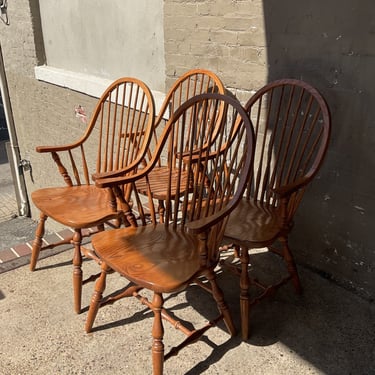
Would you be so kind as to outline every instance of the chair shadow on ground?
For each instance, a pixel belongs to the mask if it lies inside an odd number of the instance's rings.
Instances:
[[[264,347],[281,344],[322,371],[328,373],[336,373],[345,366],[354,373],[359,369],[365,371],[374,355],[373,346],[367,344],[375,328],[374,309],[372,305],[303,267],[299,265],[299,270],[304,292],[301,296],[295,294],[292,285],[288,284],[279,289],[273,296],[265,299],[251,308],[250,321],[250,337],[248,341],[242,341],[240,331],[239,282],[238,277],[222,266],[217,273],[217,280],[224,293],[225,299],[230,308],[238,334],[231,338],[223,323],[219,323],[204,334],[199,340],[213,349],[202,361],[194,364],[187,374],[202,373],[228,353],[241,345],[248,345],[250,357],[252,347]],[[195,328],[199,329],[218,314],[216,305],[211,295],[196,285],[192,285],[184,293],[183,300],[173,294],[165,296],[165,305],[169,312],[191,328],[188,322],[184,321],[184,314],[189,314],[189,308],[199,315]],[[153,313],[132,298],[132,309],[123,309],[124,305],[105,306],[101,309],[122,309],[124,318],[94,325],[93,333],[105,330],[115,329],[141,321],[152,321]],[[279,269],[279,259],[268,253],[251,254],[250,274],[260,278],[276,274]],[[226,333],[220,337],[220,344],[215,343],[211,332],[218,329]],[[40,269],[52,269],[56,267],[71,266],[69,260]],[[86,285],[90,298],[94,287],[94,282]],[[121,277],[123,284],[114,281],[118,285],[126,287],[128,281]],[[120,277],[117,273],[109,275],[109,279]],[[111,295],[120,288],[108,289]],[[165,339],[167,345],[169,333],[166,329]],[[182,342],[184,336],[179,334]],[[89,310],[87,305],[83,311]],[[145,335],[149,333],[145,327]],[[187,352],[189,347],[182,352]]]
[[[71,266],[72,265],[72,261],[71,259],[69,260],[58,263],[50,265],[42,266],[37,265],[39,266],[35,269],[35,272],[39,271],[52,269],[56,269],[67,266]],[[40,259],[42,259],[41,257]]]
[[[239,335],[232,338],[229,336],[227,341],[219,345],[216,344],[207,337],[209,336],[202,336],[201,341],[202,341],[212,348],[212,353],[202,361],[194,365],[189,371],[184,374],[189,375],[199,374],[209,369],[209,367],[217,362],[225,355],[230,351],[234,349],[242,343],[241,339]]]
[[[70,249],[67,251],[71,251],[71,256],[69,260],[63,261],[58,263],[46,265],[40,265],[38,264],[35,270],[35,272],[41,270],[46,270],[58,268],[68,266],[72,266],[73,262],[72,258],[73,254],[72,250]],[[62,248],[57,250],[55,249],[46,250],[43,252],[41,252],[41,257],[40,255],[39,259],[43,259],[50,256],[51,255],[56,255],[60,253],[64,252],[67,250]],[[83,258],[82,261],[83,267],[84,267],[84,263],[90,262],[92,260],[87,258]],[[53,253],[49,254],[47,254],[48,251],[52,252],[53,250]],[[100,267],[98,265],[98,272],[100,271]],[[84,268],[83,272],[85,272]]]
[[[110,329],[116,328],[146,319],[152,319],[153,315],[152,311],[148,308],[143,306],[139,303],[140,310],[136,312],[131,315],[119,320],[97,326],[94,325],[92,332],[95,332]],[[189,305],[186,303],[178,303],[180,304],[173,305],[171,309],[167,311],[170,313],[171,317],[177,319],[189,329],[194,329],[190,322],[184,320],[177,316],[176,311],[182,310]],[[115,297],[119,293],[125,291],[130,283],[125,280],[124,278],[124,282],[128,284],[123,287],[105,296],[106,300],[108,298]],[[174,294],[165,297],[165,302],[168,302],[168,300],[173,300]],[[114,305],[109,304],[107,305],[100,308],[110,308]],[[83,308],[82,312],[88,311],[89,305]],[[120,276],[117,274],[113,277]],[[134,298],[133,296],[128,298]],[[115,305],[113,308],[117,308]],[[126,314],[126,311],[123,312]],[[116,303],[113,304],[116,305]]]
[[[206,358],[193,366],[187,374],[201,373],[217,362],[230,351],[234,349],[243,343],[240,332],[239,290],[238,281],[238,277],[226,270],[220,269],[217,274],[218,283],[223,290],[227,304],[229,305],[237,330],[237,336],[231,337],[227,331],[223,321],[219,321],[217,326],[213,327],[204,334],[199,341],[204,343],[213,349]],[[178,320],[190,329],[198,329],[214,319],[218,316],[218,312],[216,304],[211,295],[198,286],[194,284],[185,291],[185,300],[181,302],[181,299],[174,301],[176,294],[165,295],[165,306],[172,317]],[[250,345],[262,346],[271,345],[277,341],[277,334],[275,334],[285,321],[282,313],[271,319],[269,313],[264,314],[261,309],[257,312],[255,306],[253,315],[254,323],[253,335],[247,343]],[[134,313],[124,309],[124,318],[104,324],[94,325],[92,333],[117,328],[147,319],[152,320],[153,316],[152,312],[148,309],[139,304],[139,310]],[[190,322],[183,319],[185,311],[190,307],[201,316],[195,328]],[[210,339],[211,335],[210,332],[215,329],[219,329],[225,332],[226,337],[224,341],[219,344]],[[272,322],[271,326],[268,324],[266,331],[263,331],[262,315],[265,315],[268,321]],[[123,308],[115,304],[101,307],[99,314],[101,309],[114,308]],[[127,288],[125,287],[110,294],[105,297],[110,297]],[[165,342],[167,345],[169,333],[166,328],[165,337]],[[120,277],[116,273],[108,277]],[[258,258],[267,256],[263,254],[258,254]],[[89,306],[85,306],[82,311],[87,311]],[[182,342],[184,338],[183,334],[180,334]],[[293,288],[290,288],[289,292],[293,293]],[[267,305],[267,300],[262,302]],[[168,327],[168,323],[165,323],[165,327]]]
[[[342,373],[343,369],[349,373],[374,373],[369,370],[375,358],[374,344],[375,316],[375,310],[374,305],[355,295],[319,275],[300,265],[299,270],[303,291],[302,295],[297,295],[291,283],[286,284],[276,291],[274,295],[269,296],[250,308],[250,337],[246,342],[241,340],[240,328],[239,279],[227,269],[221,268],[218,273],[218,282],[224,293],[238,331],[238,335],[218,349],[220,355],[225,355],[225,349],[230,350],[244,342],[249,346],[249,353],[251,357],[251,347],[264,347],[278,345],[287,347],[292,356],[296,355],[325,373]],[[278,278],[278,273],[285,270],[284,264],[279,264],[280,259],[267,252],[250,255],[251,263],[249,267],[250,276],[264,280],[271,276]],[[190,305],[203,316],[207,316],[209,303],[202,293],[195,287],[187,289],[186,298]],[[218,327],[225,329],[220,323]],[[250,295],[256,292],[251,290]],[[218,357],[216,352],[213,356]]]
[[[196,308],[203,317],[195,328],[190,321],[182,320],[183,311],[190,306],[191,301],[173,303],[176,294],[172,294],[165,296],[165,305],[171,317],[178,320],[186,327],[191,330],[200,328],[209,321],[217,316],[218,312],[215,303],[210,296],[200,288],[196,286],[191,286],[186,293],[189,297],[194,300],[194,309]],[[193,366],[186,374],[194,374],[201,373],[221,359],[226,353],[240,345],[242,341],[240,335],[231,338],[229,334],[224,342],[217,344],[210,339],[210,331],[214,329],[220,329],[225,330],[224,324],[220,321],[217,326],[213,327],[202,336],[199,341],[204,343],[213,349],[206,358]],[[104,330],[117,328],[147,319],[152,320],[154,314],[147,308],[143,308],[139,303],[140,310],[131,315],[119,320],[97,326],[92,329],[92,333],[98,332]],[[165,344],[168,345],[168,330],[169,326],[165,323],[166,332],[165,333]],[[127,288],[126,287],[108,295],[107,297],[113,296],[118,292]],[[177,333],[180,337],[180,343],[184,338],[183,333]],[[111,305],[102,307],[103,308],[111,308]],[[190,349],[184,348],[185,353]],[[87,311],[88,307],[84,307],[84,311]],[[126,309],[123,313],[126,314]]]

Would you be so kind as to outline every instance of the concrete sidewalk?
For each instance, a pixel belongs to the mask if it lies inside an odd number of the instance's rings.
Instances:
[[[228,335],[221,324],[207,331],[202,340],[184,349],[177,357],[173,357],[165,363],[165,374],[338,374],[375,374],[375,306],[307,270],[299,269],[305,293],[297,297],[289,285],[279,290],[273,298],[264,301],[253,308],[251,318],[251,337],[248,342],[242,342],[239,335],[233,338]],[[32,273],[24,266],[0,274],[0,373],[4,375],[29,374],[151,374],[151,314],[133,298],[123,300],[112,306],[106,306],[99,310],[94,333],[86,334],[83,330],[87,309],[80,315],[73,314],[71,282],[72,274],[71,251],[66,251],[38,262],[39,269]],[[180,319],[192,322],[197,328],[216,316],[216,307],[211,301],[211,297],[199,288],[193,286],[184,293],[166,299],[166,303]],[[219,273],[219,281],[222,286],[236,323],[239,329],[238,280],[226,271]],[[179,343],[184,337],[166,323],[164,342],[167,349]],[[126,280],[113,273],[108,278],[107,293],[111,292],[126,285]],[[93,283],[84,286],[83,304],[87,307],[93,290]],[[84,263],[84,273],[98,272],[98,266],[91,260]]]

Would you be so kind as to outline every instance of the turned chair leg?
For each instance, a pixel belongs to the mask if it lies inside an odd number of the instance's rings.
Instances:
[[[164,300],[162,294],[154,293],[152,304],[152,308],[154,315],[154,320],[152,330],[153,341],[152,348],[153,375],[163,375],[164,359],[164,346],[163,342],[164,330],[162,320],[162,312]]]
[[[106,287],[106,277],[108,272],[110,272],[110,268],[103,262],[101,266],[102,270],[100,276],[95,284],[95,289],[93,294],[91,300],[87,317],[85,327],[85,331],[88,333],[92,331],[92,328],[103,297],[103,293]]]
[[[74,246],[73,261],[73,282],[74,304],[74,308],[75,312],[79,314],[81,311],[82,286],[82,259],[81,248],[82,234],[80,229],[75,229],[73,237],[72,242]]]
[[[295,289],[296,294],[301,294],[302,292],[302,288],[299,277],[296,265],[288,244],[288,240],[285,238],[283,238],[279,240],[282,244],[283,248],[283,256],[284,260],[286,263],[288,271],[291,277],[291,279]]]
[[[249,336],[249,320],[250,316],[249,305],[249,288],[250,284],[248,271],[249,257],[248,249],[241,246],[240,251],[241,272],[240,277],[240,303],[241,325],[242,338],[245,342]]]
[[[215,299],[217,305],[219,310],[223,317],[223,319],[229,333],[233,336],[237,333],[231,316],[230,311],[224,299],[224,295],[222,291],[218,285],[214,271],[210,270],[205,275],[211,286],[213,298]]]
[[[133,227],[137,227],[138,225],[134,214],[132,210],[130,208],[128,211],[124,212],[124,219],[129,225]]]
[[[41,212],[40,214],[40,218],[35,234],[35,238],[33,242],[31,257],[30,264],[30,270],[34,272],[36,265],[42,245],[45,231],[45,221],[47,220],[48,216]]]

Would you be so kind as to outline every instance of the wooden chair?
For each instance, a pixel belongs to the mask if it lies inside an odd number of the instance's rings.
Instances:
[[[242,336],[245,341],[249,333],[249,308],[289,280],[293,282],[296,292],[301,292],[301,287],[295,263],[288,245],[288,237],[293,227],[293,219],[307,186],[311,182],[321,166],[328,144],[330,133],[330,115],[326,103],[318,91],[306,83],[298,80],[284,79],[270,83],[258,91],[247,103],[245,107],[254,125],[256,140],[254,166],[243,198],[231,215],[224,236],[234,244],[240,259],[240,266],[237,270],[240,277],[240,299],[242,327]],[[265,248],[279,255],[285,260],[288,271],[287,276],[271,285],[263,284],[258,280],[249,278],[249,249]],[[249,286],[259,287],[260,294],[249,298]]]
[[[160,135],[162,128],[161,124],[168,120],[170,115],[187,100],[194,96],[202,93],[213,92],[224,94],[225,90],[224,86],[220,79],[211,71],[200,69],[194,69],[188,71],[179,78],[172,86],[166,96],[155,122],[154,140],[154,144],[157,145],[158,134]],[[164,202],[166,199],[166,188],[168,181],[168,173],[165,156],[161,155],[157,165],[148,176],[148,182],[151,186],[151,194],[153,198],[157,199],[159,203],[158,207],[159,219],[163,223],[165,209]],[[148,187],[145,179],[140,179],[135,185],[138,192],[143,195],[148,195]]]
[[[216,281],[214,269],[219,259],[219,245],[223,236],[228,216],[242,196],[252,161],[253,151],[253,134],[251,124],[247,115],[237,100],[223,95],[213,93],[199,95],[184,103],[169,120],[165,128],[152,160],[143,171],[134,176],[100,179],[95,182],[103,188],[132,183],[140,178],[147,178],[156,166],[163,151],[167,153],[169,175],[167,179],[165,203],[166,212],[164,224],[156,220],[157,209],[153,207],[153,201],[150,184],[148,188],[153,224],[145,226],[122,228],[99,233],[93,236],[92,241],[93,248],[101,260],[102,274],[96,283],[86,323],[86,331],[90,333],[98,308],[102,302],[106,274],[109,269],[114,270],[132,282],[125,296],[134,296],[154,312],[152,355],[154,374],[161,374],[163,370],[163,362],[185,346],[196,341],[207,329],[223,318],[229,331],[233,336],[235,329],[222,293]],[[220,313],[218,317],[199,330],[189,330],[169,315],[163,306],[163,293],[180,293],[192,283],[196,283],[212,294]],[[187,336],[187,339],[164,356],[163,331],[162,319],[170,322]],[[153,299],[149,300],[139,294],[141,288],[153,292]]]
[[[101,173],[112,172],[121,169],[123,174],[130,174],[135,172],[139,163],[143,160],[151,140],[154,121],[154,103],[152,95],[148,87],[138,79],[132,78],[122,78],[115,81],[108,87],[99,100],[84,134],[79,140],[71,144],[56,146],[40,146],[35,149],[40,153],[50,153],[66,185],[61,187],[50,187],[37,190],[32,193],[32,200],[40,212],[40,219],[36,232],[31,255],[30,269],[34,272],[40,251],[71,242],[74,246],[73,269],[74,307],[77,313],[81,312],[82,264],[81,242],[83,235],[81,231],[85,228],[97,227],[99,231],[103,230],[105,222],[118,227],[124,219],[126,224],[136,225],[135,219],[129,206],[123,201],[122,210],[117,209],[116,197],[111,189],[100,189],[93,185],[90,176],[94,171],[98,177]],[[72,238],[56,243],[43,245],[43,240],[45,229],[45,221],[49,217],[66,226],[75,229]],[[123,195],[117,192],[118,196],[123,200]]]

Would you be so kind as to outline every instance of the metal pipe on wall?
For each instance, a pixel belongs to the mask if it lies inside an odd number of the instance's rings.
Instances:
[[[29,207],[23,171],[21,164],[21,160],[18,142],[14,122],[9,95],[2,52],[1,43],[0,44],[0,88],[6,122],[10,139],[10,146],[9,151],[10,155],[8,157],[15,187],[19,214],[21,216],[29,216]]]

